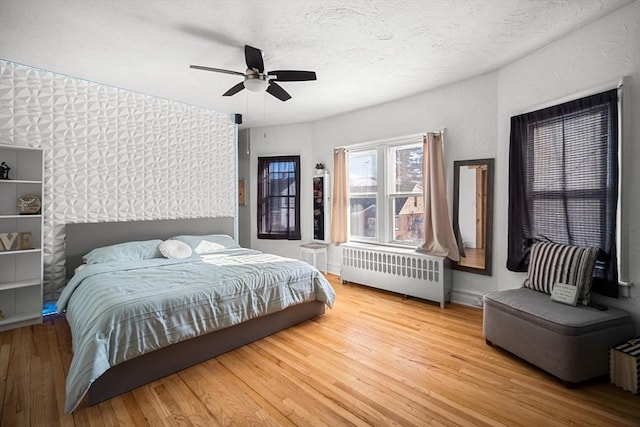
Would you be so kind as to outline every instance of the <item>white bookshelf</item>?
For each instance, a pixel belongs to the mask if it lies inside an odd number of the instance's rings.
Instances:
[[[9,180],[0,180],[0,233],[31,232],[29,248],[16,248],[15,244],[7,250],[0,240],[0,331],[21,327],[42,322],[43,263],[42,249],[43,233],[43,217],[41,213],[29,215],[21,214],[17,204],[17,199],[22,196],[33,194],[43,200],[43,154],[41,149],[0,145],[0,162],[5,162],[10,166]]]
[[[331,209],[330,188],[330,175],[326,170],[321,174],[316,174],[313,178],[313,240],[316,242],[321,242],[330,243],[330,213]]]

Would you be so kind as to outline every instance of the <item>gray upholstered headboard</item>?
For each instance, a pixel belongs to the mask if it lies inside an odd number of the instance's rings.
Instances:
[[[94,248],[130,241],[156,239],[164,240],[177,235],[188,234],[198,235],[211,234],[227,234],[234,237],[234,217],[224,217],[222,218],[208,218],[115,222],[67,224],[65,232],[66,260],[66,278],[72,277],[77,266],[82,265],[82,256]]]

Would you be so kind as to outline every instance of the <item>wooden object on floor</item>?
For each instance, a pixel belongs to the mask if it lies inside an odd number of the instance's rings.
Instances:
[[[610,378],[612,383],[632,393],[637,394],[640,392],[640,337],[629,340],[610,349],[610,360],[609,364],[610,370]]]
[[[488,347],[482,335],[482,313],[480,309],[451,304],[443,311],[435,304],[357,285],[342,285],[336,276],[329,277],[337,293],[336,307],[324,315],[91,407],[84,404],[72,415],[63,415],[65,377],[71,360],[71,337],[64,317],[46,318],[43,324],[0,333],[0,426],[41,425],[130,425],[134,426],[191,425],[424,425],[585,425],[636,426],[640,424],[640,399],[603,380],[590,382],[569,390],[551,376],[495,347]]]

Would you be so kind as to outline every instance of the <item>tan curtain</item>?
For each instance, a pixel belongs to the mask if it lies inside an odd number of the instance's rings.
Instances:
[[[430,132],[423,138],[423,171],[424,213],[425,233],[423,245],[417,249],[418,251],[440,256],[445,256],[455,261],[459,260],[458,246],[453,231],[449,215],[446,190],[446,183],[444,170],[443,139],[442,133],[434,133]]]
[[[334,178],[331,223],[331,242],[335,244],[339,244],[347,242],[348,238],[348,196],[347,198],[348,189],[347,152],[345,148],[338,148],[334,150]]]

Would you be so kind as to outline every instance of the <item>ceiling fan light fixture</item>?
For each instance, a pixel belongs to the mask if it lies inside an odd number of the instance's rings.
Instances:
[[[254,92],[263,92],[267,89],[268,83],[266,79],[262,77],[254,77],[252,78],[248,76],[244,82],[244,87],[248,90]]]
[[[221,73],[244,76],[244,80],[238,83],[225,92],[222,96],[232,96],[245,89],[254,92],[265,92],[278,99],[283,102],[291,99],[291,95],[276,82],[290,82],[316,80],[316,74],[312,71],[288,70],[276,70],[265,73],[262,52],[258,49],[245,44],[245,59],[247,66],[245,73],[229,70],[195,65],[191,65],[190,68]]]

